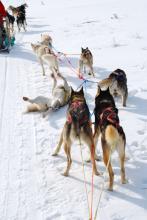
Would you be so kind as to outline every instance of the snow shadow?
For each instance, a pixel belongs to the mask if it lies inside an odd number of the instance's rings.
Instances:
[[[146,105],[147,107],[147,100],[139,97],[133,96],[129,97],[128,96],[128,100],[126,110],[127,111],[137,114],[145,116],[147,116],[147,111],[145,107]],[[132,105],[131,106],[131,107],[128,106]]]
[[[79,63],[79,56],[75,57],[71,56],[66,56],[66,58],[63,54],[63,56],[59,57],[59,65],[62,67],[69,67],[69,70],[70,68],[73,73],[74,71],[72,70],[74,67],[75,71],[78,71]],[[106,68],[98,67],[94,65],[94,72],[97,78],[97,76],[103,77],[103,78],[108,76],[108,73],[109,75],[111,71],[107,70]],[[89,77],[88,75],[87,73],[87,77]]]
[[[128,182],[127,184],[123,185],[121,185],[121,187],[126,189],[126,193],[119,190],[112,192],[111,195],[113,197],[117,197],[130,203],[137,205],[138,207],[142,207],[143,209],[147,209],[147,192],[145,187],[144,189],[144,184],[145,182],[147,186],[147,179],[146,176],[144,176],[146,179],[142,179],[142,174],[144,173],[145,175],[146,171],[146,162],[144,163],[140,161],[139,162],[135,161],[134,164],[134,168],[127,167],[126,170],[129,180],[131,180],[131,183]],[[132,193],[128,193],[129,190]],[[139,186],[143,185],[142,186],[142,187]],[[132,164],[131,161],[130,163]],[[115,182],[115,179],[114,180]]]
[[[23,49],[25,48],[20,45],[17,45],[17,47],[13,48],[13,51],[12,49],[11,54],[12,58],[23,59],[28,60],[33,62],[37,62],[36,56],[33,54],[33,50],[32,52],[30,51],[29,53],[29,50]]]

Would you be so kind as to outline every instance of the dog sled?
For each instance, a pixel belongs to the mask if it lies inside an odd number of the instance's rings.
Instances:
[[[15,42],[15,38],[14,33],[11,32],[8,18],[6,17],[3,22],[3,27],[1,29],[1,33],[0,37],[3,39],[1,39],[2,43],[2,47],[0,49],[0,53],[9,53]]]

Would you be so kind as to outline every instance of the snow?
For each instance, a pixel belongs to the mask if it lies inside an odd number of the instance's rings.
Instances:
[[[10,54],[0,54],[0,137],[0,220],[80,220],[88,219],[88,212],[79,146],[76,142],[72,148],[73,164],[68,178],[61,176],[66,164],[66,159],[63,149],[57,158],[50,156],[58,141],[65,120],[66,106],[44,119],[41,114],[23,114],[26,106],[22,99],[23,96],[34,97],[41,95],[50,97],[52,85],[48,70],[46,76],[42,77],[41,68],[31,48],[30,43],[40,41],[40,33],[49,33],[53,39],[53,45],[59,51],[72,54],[79,54],[81,46],[90,48],[94,57],[94,68],[97,81],[106,77],[109,73],[117,68],[122,68],[127,73],[129,96],[126,108],[121,105],[120,100],[116,101],[119,112],[119,116],[127,138],[126,152],[129,159],[126,162],[126,173],[129,182],[125,185],[121,185],[117,154],[113,154],[113,166],[115,174],[114,192],[107,192],[105,183],[105,190],[102,195],[97,219],[114,220],[147,220],[147,214],[147,109],[147,32],[146,28],[147,17],[146,10],[147,0],[125,0],[121,1],[113,0],[73,0],[42,0],[18,1],[2,0],[7,8],[9,4],[16,5],[27,2],[29,6],[27,10],[27,32],[18,33],[16,28],[16,44]],[[70,68],[66,60],[59,65],[61,71],[75,90],[82,82]],[[88,83],[84,93],[92,113],[94,106],[94,99],[96,92],[96,84]],[[94,190],[93,213],[95,213],[103,181],[103,177],[94,177]],[[90,198],[91,192],[91,164],[85,163],[86,181]],[[74,67],[77,68],[79,56],[67,56]],[[97,163],[97,167],[102,172],[106,171],[102,161]],[[88,156],[87,147],[82,146],[84,159]],[[100,142],[97,147],[101,151]]]

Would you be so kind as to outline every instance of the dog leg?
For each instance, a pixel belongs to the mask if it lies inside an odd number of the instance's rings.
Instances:
[[[98,140],[100,133],[100,128],[98,127],[99,128],[95,128],[94,138],[95,152],[95,160],[100,161],[101,161],[101,157],[96,154],[96,148],[98,141]]]
[[[53,80],[53,84],[52,93],[52,95],[57,84],[57,81],[53,73],[52,72],[51,76]]]
[[[53,156],[57,156],[61,148],[63,141],[63,131],[62,131],[59,142],[53,154],[51,155]]]
[[[92,130],[91,132],[88,128],[88,130],[85,130],[85,131],[82,135],[81,137],[82,139],[86,144],[89,148],[91,155],[91,160],[92,162],[95,175],[100,175],[100,174],[97,170],[95,159],[94,155],[95,157],[95,147],[92,134]]]
[[[43,76],[45,76],[45,72],[43,62],[42,58],[40,56],[39,61],[42,68]]]
[[[93,66],[91,64],[90,68],[91,76],[92,74],[94,78],[95,77],[93,69]]]
[[[83,67],[83,61],[81,60],[79,60],[79,70],[78,71],[79,75],[81,75]]]
[[[52,110],[52,108],[50,107],[48,107],[48,110],[43,113],[42,116],[44,119]]]
[[[125,108],[126,106],[127,94],[128,93],[126,93],[122,95],[122,104]]]
[[[114,174],[112,168],[110,158],[110,152],[109,147],[104,139],[101,139],[102,146],[103,152],[103,159],[106,167],[108,167],[109,179],[109,186],[108,190],[111,191],[113,191]],[[108,163],[109,161],[109,165]]]
[[[23,25],[23,28],[26,33],[26,28],[24,23]]]
[[[64,150],[67,156],[67,166],[65,172],[63,174],[64,176],[68,176],[69,175],[69,171],[71,167],[72,162],[71,155],[71,144],[68,140],[68,145],[66,142],[64,145]]]
[[[125,175],[125,169],[124,165],[125,161],[125,149],[124,142],[121,138],[119,145],[117,149],[118,149],[118,152],[120,160],[121,174],[121,182],[122,184],[126,184],[127,182]]]

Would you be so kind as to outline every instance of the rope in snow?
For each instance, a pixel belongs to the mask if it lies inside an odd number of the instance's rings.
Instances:
[[[106,180],[106,175],[108,171],[108,169],[110,162],[112,153],[112,149],[110,149],[110,153],[109,157],[105,171],[103,175],[104,177],[103,184],[102,184],[100,193],[98,202],[95,213],[94,218],[94,220],[98,219],[97,218],[97,216],[99,209],[100,203],[102,196],[102,195],[104,191],[104,187]]]
[[[86,193],[87,203],[89,215],[89,218],[91,216],[89,204],[88,192],[86,182],[85,168],[84,163],[83,155],[82,150],[82,146],[81,141],[79,136],[79,139],[80,149],[82,164],[82,168],[84,179],[85,191]],[[90,220],[92,220],[91,217]]]

